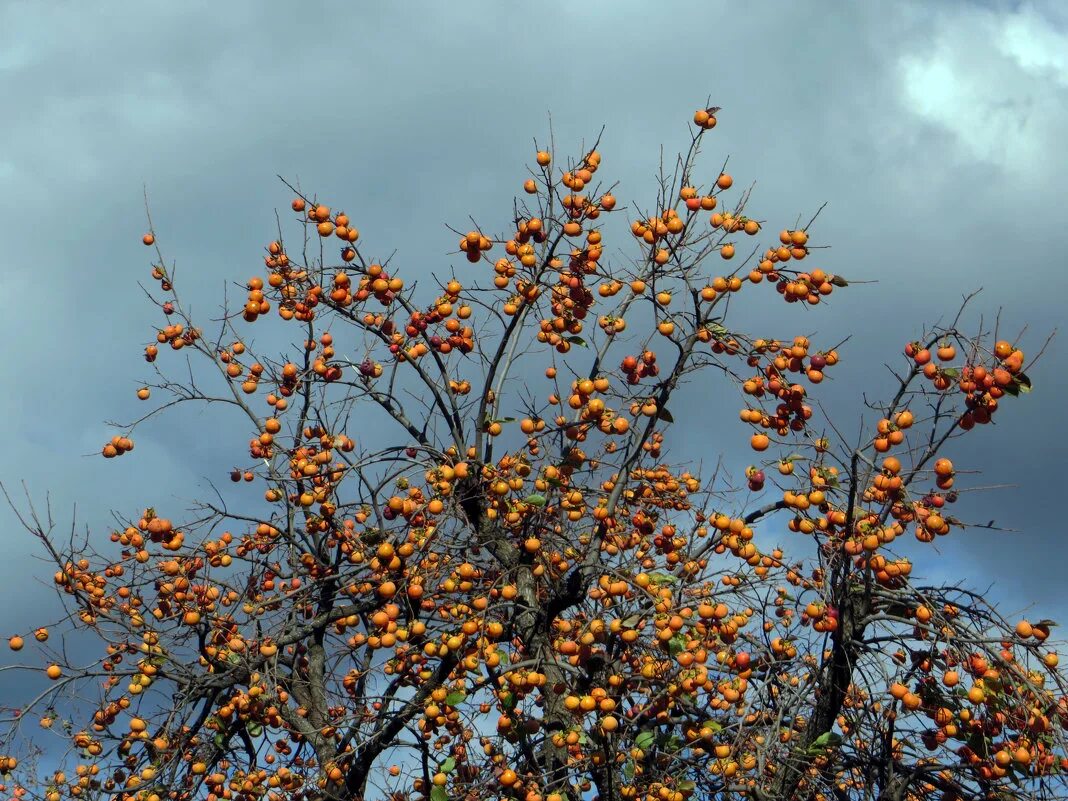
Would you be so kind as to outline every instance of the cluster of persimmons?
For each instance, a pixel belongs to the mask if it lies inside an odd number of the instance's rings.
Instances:
[[[805,336],[751,336],[740,329],[741,297],[768,285],[788,304],[820,305],[847,282],[816,262],[808,226],[785,228],[758,244],[766,229],[744,197],[727,202],[734,178],[722,170],[703,188],[694,173],[699,143],[716,126],[715,108],[696,112],[691,145],[646,212],[629,212],[599,180],[602,156],[595,146],[557,168],[555,154],[539,149],[505,234],[456,230],[464,263],[451,275],[404,281],[399,266],[371,258],[349,215],[301,192],[291,202],[301,235],[266,244],[263,275],[247,280],[244,306],[227,312],[223,337],[211,342],[184,307],[153,231],[145,235],[166,323],[143,356],[166,367],[168,347],[216,372],[219,392],[167,379],[136,391],[143,402],[162,394],[236,407],[251,427],[230,500],[206,501],[195,513],[145,508],[114,530],[102,552],[65,552],[45,527],[27,524],[48,546],[67,614],[53,629],[97,638],[101,653],[57,649],[47,627],[10,638],[10,649],[37,651],[20,668],[45,674],[0,742],[0,789],[14,799],[143,801],[328,799],[513,799],[517,801],[852,798],[942,799],[1062,797],[1068,705],[1048,622],[1008,621],[966,588],[919,587],[895,540],[908,531],[924,543],[964,525],[945,510],[959,492],[944,445],[992,417],[1003,397],[1030,391],[1021,349],[943,327],[908,345],[900,382],[864,440],[842,450],[826,438],[811,395],[839,363],[840,353]],[[673,442],[704,434],[707,418],[675,421],[668,400],[697,374],[738,393],[754,459],[739,486],[661,457]],[[297,338],[293,352],[276,358],[253,337],[276,314]],[[105,458],[132,451],[131,428],[103,447]],[[613,233],[638,253],[627,262],[608,255]],[[44,769],[62,744],[70,749],[63,767]]]

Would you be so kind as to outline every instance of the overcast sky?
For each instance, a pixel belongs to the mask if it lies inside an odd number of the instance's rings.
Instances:
[[[619,178],[622,198],[649,201],[661,143],[669,155],[687,145],[689,117],[707,97],[723,108],[702,162],[711,181],[726,156],[738,184],[757,183],[751,206],[777,230],[829,202],[814,230],[825,269],[865,281],[809,315],[764,298],[736,326],[781,337],[802,330],[830,343],[852,332],[837,381],[823,385],[839,407],[858,414],[860,389],[890,390],[881,362],[896,359],[903,343],[955,309],[963,293],[984,287],[974,309],[990,319],[1000,309],[1009,336],[1027,324],[1029,352],[1063,321],[1068,269],[1064,239],[1068,157],[1058,143],[1068,126],[1068,17],[1061,2],[764,2],[322,3],[0,2],[0,243],[0,347],[5,375],[0,414],[10,422],[0,479],[15,490],[24,478],[38,503],[49,493],[60,530],[76,520],[104,539],[112,510],[131,516],[150,504],[175,510],[227,472],[249,436],[212,412],[138,430],[135,453],[106,463],[96,453],[113,432],[104,421],[133,419],[142,410],[132,393],[150,375],[140,355],[160,321],[136,284],[148,281],[142,190],[147,187],[161,244],[183,273],[184,292],[205,315],[215,312],[224,284],[262,273],[261,250],[291,197],[275,176],[281,174],[349,212],[370,249],[413,275],[464,267],[444,223],[465,225],[469,213],[492,230],[503,230],[537,138],[546,138],[550,113],[559,150],[574,154],[604,126],[602,173]],[[1064,416],[1068,344],[1062,337],[1031,374],[1037,389],[953,450],[955,461],[985,470],[968,482],[1016,485],[961,503],[960,516],[1015,527],[1019,533],[958,532],[927,552],[915,573],[937,579],[964,577],[1016,610],[1034,601],[1037,616],[1062,616],[1066,532],[1058,499],[1065,481]],[[35,559],[40,552],[3,506],[0,632],[21,631],[37,618],[44,589],[30,589],[31,575],[51,576]],[[747,433],[729,414],[727,425],[699,432],[700,456],[748,462]],[[712,401],[736,412],[740,399],[726,387]],[[712,391],[708,386],[684,400],[691,411]]]

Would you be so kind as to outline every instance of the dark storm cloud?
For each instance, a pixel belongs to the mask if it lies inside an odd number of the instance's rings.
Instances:
[[[489,228],[502,229],[536,137],[544,141],[551,111],[558,150],[573,153],[606,123],[603,172],[621,179],[624,197],[650,198],[661,142],[669,155],[686,144],[688,116],[707,97],[725,109],[702,164],[710,181],[726,154],[739,185],[757,181],[751,206],[774,227],[805,219],[827,199],[814,236],[834,247],[821,257],[832,271],[878,284],[858,285],[802,319],[764,293],[746,307],[744,327],[774,336],[805,330],[830,343],[852,332],[838,380],[824,385],[829,404],[857,416],[858,388],[889,377],[881,367],[926,322],[949,316],[963,293],[983,286],[976,308],[1030,328],[1030,348],[1062,320],[1066,265],[1060,240],[1068,165],[1057,143],[1068,119],[1068,36],[1055,4],[889,4],[683,3],[558,3],[533,10],[509,4],[95,4],[10,2],[0,6],[0,94],[7,110],[0,137],[4,392],[0,412],[12,424],[1,477],[10,488],[24,477],[39,502],[49,488],[60,527],[69,526],[71,506],[98,537],[110,523],[108,509],[132,515],[143,504],[196,496],[205,476],[222,477],[242,439],[204,427],[195,411],[138,431],[136,454],[105,464],[94,454],[111,433],[104,419],[132,420],[142,411],[131,392],[146,373],[138,354],[158,323],[134,282],[147,280],[142,187],[146,184],[164,252],[179,263],[186,300],[205,314],[214,313],[224,281],[243,281],[258,271],[258,248],[274,234],[274,210],[289,200],[275,173],[300,182],[352,214],[370,248],[420,275],[447,271],[454,242],[442,224],[464,225],[469,213]],[[1046,499],[1066,451],[1056,422],[1067,386],[1065,348],[1057,346],[1033,374],[1039,388],[993,428],[961,443],[954,457],[988,467],[984,481],[1022,485],[969,502],[975,517],[1022,529],[1014,536],[979,531],[950,537],[919,571],[935,579],[966,577],[1018,605],[1032,599],[1053,616],[1061,610],[1059,510]],[[4,587],[24,586],[38,552],[4,508]],[[698,447],[677,445],[679,456],[746,465],[745,433],[731,422]],[[23,628],[36,594],[0,612],[0,630]],[[709,394],[705,386],[689,388],[674,413],[681,420]],[[735,393],[712,393],[718,409],[737,410]]]

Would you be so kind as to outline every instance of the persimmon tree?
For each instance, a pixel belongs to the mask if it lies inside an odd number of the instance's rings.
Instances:
[[[293,215],[265,246],[263,275],[248,279],[244,305],[211,322],[192,318],[149,218],[153,299],[166,322],[143,354],[156,373],[136,394],[152,408],[102,448],[108,459],[132,452],[134,430],[181,404],[205,404],[221,418],[212,436],[235,449],[235,486],[178,510],[164,497],[122,514],[110,537],[61,538],[50,512],[38,514],[31,497],[10,504],[55,564],[54,581],[65,612],[60,623],[12,636],[7,671],[29,671],[41,685],[6,703],[10,728],[0,745],[5,791],[14,798],[140,801],[327,799],[648,799],[1064,799],[1066,688],[1046,621],[1006,620],[989,600],[967,587],[924,584],[902,552],[935,554],[932,542],[968,526],[952,509],[974,483],[945,456],[956,437],[975,434],[1032,387],[1019,344],[981,323],[967,328],[968,300],[921,334],[898,320],[904,352],[886,381],[855,389],[866,429],[852,438],[818,405],[819,385],[849,349],[788,332],[848,288],[812,240],[812,223],[768,227],[724,167],[704,175],[696,165],[719,109],[698,110],[687,151],[661,172],[658,191],[647,205],[620,205],[602,174],[597,142],[570,159],[539,149],[521,193],[491,224],[457,228],[459,265],[405,283],[404,255],[382,260],[363,243],[350,216],[293,187]],[[669,445],[699,438],[706,453],[737,440],[756,454],[743,478],[670,461]],[[740,422],[683,416],[671,403],[682,385],[696,384],[739,396]],[[773,331],[747,331],[746,315],[763,302],[782,309]],[[878,365],[886,354],[851,354]]]

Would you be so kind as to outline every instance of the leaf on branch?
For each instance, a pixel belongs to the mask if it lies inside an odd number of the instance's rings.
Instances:
[[[585,348],[585,347],[589,347],[587,343],[582,337],[578,336],[572,336],[568,337],[564,340],[571,344],[575,344]]]
[[[448,801],[448,793],[444,786],[434,785],[431,790],[430,797],[431,801]]]
[[[643,751],[648,750],[650,746],[652,746],[655,741],[655,734],[650,731],[641,731],[635,738],[634,743],[636,747]]]
[[[849,285],[847,280],[842,277],[838,275],[834,275],[829,278],[829,282],[833,285],[839,287],[845,287]]]
[[[547,502],[545,496],[538,494],[532,494],[523,499],[523,503],[532,506],[540,508],[545,506]]]
[[[669,652],[673,657],[686,650],[686,637],[681,634],[677,634],[668,641]]]
[[[384,537],[384,532],[375,527],[370,527],[365,529],[362,536],[364,542],[369,545],[376,545],[383,541]]]
[[[673,575],[661,572],[648,573],[648,577],[651,583],[655,585],[666,584],[674,584],[678,582],[678,577]]]
[[[660,407],[657,411],[656,416],[658,419],[668,423],[674,423],[675,421],[671,413],[664,407]]]
[[[676,735],[672,734],[673,735],[659,738],[660,745],[665,750],[671,752],[677,752],[683,749],[684,743],[682,739]]]
[[[446,704],[454,707],[461,703],[466,698],[466,694],[462,691],[457,690],[449,693],[445,699]]]
[[[447,758],[440,764],[439,769],[442,773],[448,774],[454,770],[456,766],[456,762],[455,758],[451,756]]]
[[[843,741],[842,736],[834,732],[825,732],[817,737],[810,745],[807,750],[810,755],[814,755],[831,748],[839,747]]]
[[[1023,373],[1016,374],[1010,383],[1003,387],[1004,392],[1013,396],[1017,396],[1022,393],[1026,394],[1032,391],[1031,379]]]

